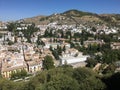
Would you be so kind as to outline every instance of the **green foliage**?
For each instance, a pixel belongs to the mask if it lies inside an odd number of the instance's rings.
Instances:
[[[55,88],[53,87],[60,88],[56,90],[62,90],[61,88],[61,84],[62,85],[66,85],[64,86],[62,86],[63,90],[65,89],[63,88],[67,88],[67,86],[70,85],[68,86],[72,85],[72,87],[69,87],[68,88],[72,88],[74,90],[75,90],[74,88],[78,88],[78,86],[77,87],[73,87],[73,86],[75,85],[71,83],[74,82],[75,82],[76,85],[75,86],[78,85],[78,84],[76,80],[74,79],[72,79],[72,74],[73,76],[72,71],[73,73],[73,68],[70,66],[62,66],[62,67],[51,69],[46,71],[46,70],[37,74],[36,77],[35,77],[30,81],[31,83],[30,85],[34,87],[36,87],[37,90],[50,90],[47,88]],[[51,84],[55,84],[53,85],[51,87]],[[66,78],[67,77],[69,78]]]
[[[87,65],[85,66],[93,68],[97,63],[98,61],[92,58],[88,58],[86,62],[87,62]]]
[[[9,23],[7,26],[8,31],[15,32],[17,27],[17,24],[15,23]]]
[[[59,61],[59,55],[57,51],[58,50],[53,50],[52,53],[57,61],[58,59]]]
[[[59,55],[62,55],[62,51],[65,51],[66,49],[65,45],[63,48],[60,46],[58,44],[56,49],[51,48],[53,47],[51,45],[49,49],[53,52],[52,53],[57,61],[58,59],[59,61]]]
[[[95,44],[91,45],[92,44],[88,45],[88,47],[86,49],[87,54],[94,55],[94,53],[100,52],[101,48],[102,47],[98,44],[99,45]]]
[[[65,52],[66,51],[66,47],[65,44],[62,50]]]
[[[93,26],[91,30],[94,32],[96,32],[96,28],[94,27]]]
[[[57,31],[52,30],[54,29],[49,29],[49,28],[45,30],[44,37],[57,37]]]
[[[115,72],[116,66],[113,64],[109,64],[108,67],[105,68],[102,73],[105,74],[113,74]]]
[[[109,63],[107,64],[111,63],[115,63],[113,62],[120,60],[120,50],[105,50],[102,57],[102,62],[105,63]]]
[[[119,40],[113,36],[116,36],[116,34],[111,34],[105,35],[107,34],[101,34],[103,35],[98,35],[99,39],[101,39],[105,41],[107,43],[113,42],[117,42]]]
[[[79,84],[85,79],[91,76],[95,75],[95,73],[93,73],[90,69],[86,68],[76,68],[73,72],[73,76],[77,81],[78,79]]]
[[[49,82],[44,85],[45,87],[44,86],[45,90],[79,90],[79,83],[78,85],[77,81],[70,77],[66,75],[60,74],[56,75],[55,75],[51,78],[50,82]]]
[[[97,79],[96,73],[95,73],[89,69],[85,68],[78,68],[74,70],[73,73],[73,78],[74,78],[78,81],[79,85],[79,90],[104,90],[105,89],[105,85],[98,77]]]
[[[39,21],[42,21],[47,20],[45,19],[47,18],[43,17],[39,19],[41,20]]]
[[[30,44],[31,42],[31,38],[35,31],[36,33],[39,29],[35,27],[35,24],[33,24],[27,27],[27,29],[23,30],[22,29],[24,36],[24,38],[25,36]]]
[[[95,77],[91,77],[84,79],[83,82],[80,83],[79,87],[80,89],[78,90],[105,90],[106,87],[104,83],[99,79]]]
[[[66,34],[66,36],[65,37],[69,39],[73,38],[72,37],[72,35],[71,31],[67,31]]]
[[[12,87],[12,86],[11,82],[4,79],[0,78],[0,90],[13,90],[11,89]]]
[[[57,49],[58,55],[61,55],[62,51],[62,50],[61,46],[57,45]]]
[[[45,46],[45,44],[40,38],[40,37],[39,35],[36,42],[37,46],[40,45]]]
[[[13,45],[14,43],[14,42],[9,40],[8,43],[8,45]]]
[[[79,68],[73,69],[71,66],[66,65],[56,68],[42,71],[36,74],[37,75],[29,80],[31,81],[25,82],[16,82],[10,81],[0,78],[0,90],[105,90],[105,84],[101,81],[101,77],[100,79],[97,74],[92,71],[91,69],[85,68]],[[103,80],[108,86],[107,82]]]
[[[25,78],[27,75],[26,69],[25,71],[24,69],[20,71],[18,69],[16,72],[12,72],[11,77],[12,81],[14,79],[22,78]]]
[[[24,85],[26,83],[22,82],[12,82],[12,81],[1,78],[0,79],[0,90],[25,90]]]
[[[48,69],[47,70],[51,69],[55,67],[54,64],[52,56],[48,56],[48,55],[44,58],[43,63],[43,65],[44,69]]]
[[[63,13],[64,14],[68,15],[66,16],[71,16],[80,17],[88,15],[97,15],[92,13],[80,11],[76,10],[72,9],[74,10],[69,10]]]
[[[17,35],[15,36],[17,36],[19,31],[17,30],[17,26],[20,24],[13,22],[12,22],[8,24],[7,27],[8,31],[12,32],[13,36]]]
[[[74,48],[75,46],[76,45],[72,42],[70,42],[70,48]]]

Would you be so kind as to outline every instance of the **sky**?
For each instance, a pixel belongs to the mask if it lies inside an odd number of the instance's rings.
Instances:
[[[50,15],[54,13],[61,13],[71,9],[76,9],[81,11],[90,12],[101,14],[109,13],[110,14],[115,13],[120,14],[120,0],[0,0],[0,21],[18,20],[21,19],[35,16],[42,15]]]

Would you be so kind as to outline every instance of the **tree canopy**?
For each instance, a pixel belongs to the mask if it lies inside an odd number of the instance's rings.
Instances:
[[[43,65],[44,69],[48,69],[46,70],[51,69],[55,67],[54,64],[52,56],[47,55],[44,59],[43,61]]]

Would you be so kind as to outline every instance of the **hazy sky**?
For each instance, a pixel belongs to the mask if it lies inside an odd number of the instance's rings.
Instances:
[[[120,0],[0,0],[0,21],[3,20],[1,21],[15,20],[23,18],[36,16],[39,15],[49,15],[55,13],[60,13],[66,11],[66,10],[75,9],[83,11],[86,11],[96,13],[119,13],[120,15]]]

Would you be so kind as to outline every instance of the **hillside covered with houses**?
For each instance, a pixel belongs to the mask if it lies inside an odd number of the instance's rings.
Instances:
[[[49,90],[49,87],[54,84],[55,80],[59,82],[59,80],[62,80],[62,77],[69,78],[70,81],[75,83],[76,87],[80,84],[81,86],[80,88],[83,89],[81,82],[75,80],[79,79],[85,83],[84,85],[87,85],[83,79],[77,78],[78,73],[85,72],[84,74],[86,75],[84,78],[89,80],[88,87],[91,81],[99,90],[105,90],[105,88],[109,87],[109,83],[107,83],[110,77],[114,77],[114,74],[118,73],[119,75],[120,69],[120,27],[118,18],[120,18],[120,15],[99,15],[91,13],[78,11],[79,10],[72,10],[59,14],[52,14],[54,15],[40,17],[36,24],[33,19],[28,20],[26,19],[22,19],[14,22],[0,23],[0,73],[1,77],[15,82],[21,80],[25,83],[34,87],[34,89],[25,89],[28,90]],[[79,88],[71,88],[65,90],[79,90]],[[37,87],[39,81],[43,87]],[[37,84],[32,83],[32,80],[34,83],[36,79]],[[26,78],[30,78],[27,82]],[[93,78],[96,82],[92,82]],[[100,85],[97,86],[97,83],[100,83]],[[54,81],[53,76],[56,77]],[[95,88],[90,90],[96,90],[95,86]],[[114,18],[114,21],[110,18]],[[85,75],[81,75],[82,78]],[[91,77],[88,75],[92,75]],[[107,79],[104,77],[108,77]],[[65,76],[68,75],[69,77]],[[33,20],[33,22],[30,21]],[[62,75],[59,74],[62,73]],[[106,19],[107,16],[107,21]],[[42,89],[45,88],[47,89]]]

